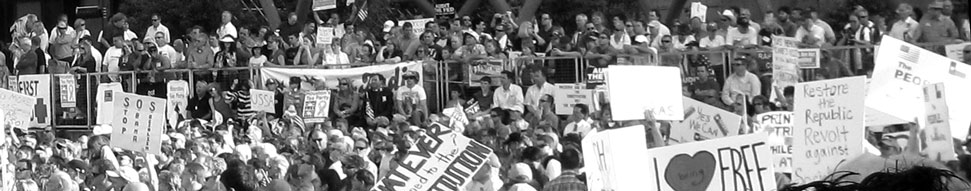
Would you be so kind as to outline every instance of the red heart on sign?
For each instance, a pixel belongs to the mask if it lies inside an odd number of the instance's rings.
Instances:
[[[687,154],[680,154],[676,155],[671,159],[666,168],[664,173],[665,179],[670,187],[676,191],[691,191],[706,190],[713,178],[713,174],[715,170],[715,158],[709,151],[698,151],[693,157]]]

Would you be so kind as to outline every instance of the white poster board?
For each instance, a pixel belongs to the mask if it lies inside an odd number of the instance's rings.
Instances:
[[[971,87],[971,66],[970,66],[885,35],[875,57],[875,66],[866,99],[866,106],[875,110],[880,111],[903,121],[913,121],[918,118],[923,118],[925,111],[918,108],[924,108],[922,89],[924,85],[942,82],[948,87]],[[946,103],[948,107],[952,137],[964,140],[968,132],[968,128],[971,124],[971,105],[967,98],[971,97],[971,88],[949,88],[946,92]],[[886,124],[867,124],[871,125],[888,125]]]
[[[59,74],[55,75],[58,80],[58,86],[59,100],[62,108],[71,108],[76,107],[77,101],[77,89],[79,85],[76,80],[75,76],[71,74]]]
[[[772,164],[776,172],[792,173],[792,123],[793,112],[778,111],[776,112],[769,112],[757,115],[754,120],[761,129],[755,131],[758,133],[767,133],[769,136],[767,141],[773,156]]]
[[[705,141],[662,147],[648,150],[646,160],[640,158],[636,159],[638,163],[643,163],[649,167],[647,171],[641,171],[628,175],[638,180],[636,189],[626,189],[630,190],[658,190],[662,191],[713,190],[750,190],[769,191],[777,189],[774,169],[768,162],[772,158],[767,141],[767,134],[753,134],[722,138]]]
[[[256,111],[261,111],[269,113],[275,113],[275,95],[273,91],[262,90],[256,89],[250,89],[252,109]]]
[[[37,99],[33,97],[9,90],[4,89],[0,89],[0,109],[3,109],[4,113],[5,124],[9,124],[12,128],[19,128],[26,131],[30,123],[31,115],[33,112],[35,103]]]
[[[312,11],[321,11],[325,10],[334,9],[336,8],[337,1],[335,0],[313,0],[312,3],[313,7]]]
[[[798,52],[799,56],[798,57],[798,67],[801,69],[812,69],[820,67],[820,63],[821,51],[817,47],[813,49],[799,49]]]
[[[114,105],[116,115],[113,116],[112,128],[110,143],[111,146],[138,152],[142,152],[159,155],[161,146],[161,136],[165,130],[164,117],[166,100],[164,99],[121,92],[114,92],[114,97],[117,101]]]
[[[863,152],[865,125],[865,110],[863,102],[865,93],[866,77],[861,76],[836,79],[802,83],[796,84],[794,98],[794,126],[792,146],[793,172],[792,179],[794,183],[804,183],[821,180],[835,171],[838,165],[855,157]]]
[[[554,84],[557,89],[553,97],[555,113],[558,115],[572,115],[574,105],[579,104],[584,104],[591,108],[596,108],[594,100],[594,90],[590,89],[585,89],[585,87],[575,84]]]
[[[687,97],[683,97],[684,107],[684,120],[680,121],[671,121],[670,140],[679,143],[685,143],[739,135],[739,131],[742,127],[742,117],[736,114]]]
[[[492,151],[489,147],[475,141],[460,134],[460,132],[455,132],[441,124],[434,124],[429,128],[427,136],[423,136],[408,150],[407,155],[400,162],[398,167],[392,170],[389,176],[376,182],[371,191],[418,190],[461,190],[471,179],[478,169],[488,161]]]
[[[97,106],[95,110],[97,111],[96,124],[101,125],[107,125],[112,124],[112,120],[114,119],[114,92],[124,92],[122,88],[122,84],[118,82],[113,82],[111,83],[103,83],[98,85],[96,96],[96,100]]]
[[[612,190],[642,190],[643,186],[644,173],[649,169],[648,164],[643,161],[648,156],[644,126],[639,125],[628,127],[597,132],[598,131],[590,131],[583,139],[581,143],[587,176],[587,187],[589,191]]]
[[[643,112],[649,110],[653,110],[656,120],[683,120],[684,109],[682,101],[681,74],[678,67],[648,66],[612,65],[608,67],[607,78],[607,84],[611,103],[623,103],[621,104],[612,104],[611,108],[613,119],[618,121],[629,120],[638,120],[643,119]]]
[[[700,21],[705,22],[707,22],[707,11],[708,7],[700,2],[694,2],[691,4],[690,11],[691,9],[690,14],[691,18],[697,17],[700,18]]]
[[[963,61],[963,55],[964,55],[963,51],[965,47],[970,46],[971,46],[971,42],[967,43],[955,44],[948,45],[945,45],[945,52],[947,57],[951,59],[959,61]]]
[[[306,123],[318,123],[325,122],[330,113],[331,91],[329,90],[321,90],[319,91],[310,91],[305,93],[304,98],[303,107],[304,107],[302,115]]]
[[[187,114],[188,114],[187,110],[188,98],[191,93],[191,91],[188,85],[188,82],[183,80],[174,80],[170,81],[166,84],[167,88],[166,94],[167,102],[167,113],[166,118],[169,126],[175,127],[179,122],[180,115],[182,119],[188,119]]]
[[[921,153],[931,159],[943,162],[957,160],[955,155],[954,144],[951,134],[951,128],[947,120],[950,116],[948,114],[948,106],[945,102],[945,87],[943,83],[936,83],[925,86],[923,91],[925,99],[926,117],[924,118],[926,126],[921,131],[921,141],[926,144],[922,144]]]
[[[51,76],[46,74],[38,74],[36,75],[23,75],[19,76],[19,92],[26,95],[34,97],[37,99],[34,103],[34,113],[32,113],[30,125],[32,127],[43,127],[51,125],[51,118],[55,116],[52,112],[51,97],[52,99],[51,86]]]
[[[333,43],[333,39],[335,38],[335,32],[333,27],[324,27],[322,26],[317,28],[316,44],[318,44],[318,46],[325,45],[329,45]]]
[[[773,78],[772,87],[773,93],[769,96],[770,100],[774,100],[779,96],[776,92],[777,90],[780,94],[784,88],[788,86],[792,86],[799,82],[798,66],[799,54],[797,47],[799,40],[791,37],[777,36],[772,36],[772,70]]]

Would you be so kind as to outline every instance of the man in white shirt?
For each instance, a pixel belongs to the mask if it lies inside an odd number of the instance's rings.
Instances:
[[[236,28],[231,22],[233,17],[231,13],[229,11],[225,11],[222,13],[221,20],[222,22],[220,27],[218,28],[217,33],[219,38],[224,37],[227,35],[231,36],[235,39],[238,38],[238,33]]]
[[[751,98],[755,96],[761,95],[761,83],[758,77],[748,71],[743,59],[737,59],[732,64],[732,75],[725,79],[725,84],[722,93],[722,101],[728,105],[733,105],[739,100],[735,100],[739,94],[745,95]]]
[[[582,139],[592,128],[593,120],[589,118],[589,107],[584,104],[575,104],[574,107],[572,119],[575,119],[564,127],[562,135],[565,137],[569,134],[578,134]]]
[[[513,110],[523,111],[524,107],[524,98],[523,93],[521,87],[512,83],[512,79],[514,79],[514,74],[509,71],[502,71],[503,76],[499,77],[501,80],[502,85],[495,90],[493,97],[493,108],[499,108]]]
[[[101,67],[102,71],[111,72],[119,72],[120,70],[119,64],[122,58],[125,54],[125,42],[122,36],[116,36],[112,37],[113,41],[113,46],[107,49],[104,55],[103,64]],[[120,77],[116,74],[108,76],[114,82],[120,82]]]
[[[820,27],[824,30],[824,42],[828,44],[832,44],[836,42],[836,37],[834,32],[832,29],[831,25],[824,21],[820,19],[817,10],[813,9],[809,9],[809,13],[814,24]]]
[[[416,73],[407,73],[403,75],[406,85],[399,87],[396,91],[396,106],[398,113],[406,116],[413,120],[417,118],[420,119],[426,119],[424,117],[427,113],[427,106],[426,104],[427,96],[424,88],[418,84],[419,79]]]
[[[901,3],[896,10],[896,12],[898,19],[891,27],[888,35],[894,38],[910,42],[914,37],[913,36],[920,25],[913,17],[913,7],[909,4],[905,3]]]
[[[183,60],[183,56],[179,53],[171,46],[167,43],[169,42],[168,35],[160,31],[150,35],[156,40],[154,41],[158,46],[158,50],[161,55],[168,58],[170,62],[174,65],[178,62]],[[148,36],[148,34],[145,35]]]
[[[750,26],[750,22],[746,19],[739,19],[737,27],[732,27],[728,29],[727,35],[725,39],[728,44],[738,47],[744,47],[758,45],[758,33],[755,28]]]
[[[152,25],[148,27],[147,32],[146,30],[144,41],[154,42],[159,43],[155,40],[158,40],[155,36],[156,33],[163,33],[165,38],[165,43],[169,43],[170,38],[170,34],[169,29],[165,26],[161,24],[160,17],[158,14],[154,14],[151,16],[152,24]]]
[[[825,33],[824,29],[815,24],[810,17],[808,15],[801,17],[794,17],[795,21],[800,25],[796,32],[795,38],[801,42],[799,47],[821,47],[825,40]]]
[[[546,76],[544,72],[541,68],[540,70],[532,71],[531,75],[534,85],[528,88],[524,98],[524,104],[527,111],[540,118],[542,113],[539,109],[539,102],[541,98],[545,95],[553,95],[556,87],[546,81]]]

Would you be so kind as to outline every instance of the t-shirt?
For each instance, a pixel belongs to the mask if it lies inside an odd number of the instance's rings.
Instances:
[[[108,83],[98,84],[97,91],[97,95],[96,99],[100,99],[97,102],[97,108],[96,110],[98,115],[96,122],[98,124],[112,124],[113,117],[114,111],[114,98],[113,96],[114,92],[123,92],[122,85],[123,84],[115,82],[117,83]]]
[[[739,45],[758,45],[758,38],[757,31],[753,27],[749,26],[747,33],[741,33],[740,29],[736,27],[730,28],[728,30],[727,35],[725,39],[726,43],[734,45],[737,40],[741,43]]]
[[[201,119],[212,111],[212,108],[209,102],[211,97],[208,93],[202,96],[192,96],[188,101],[187,106],[187,110],[191,112],[191,117]]]
[[[410,89],[406,86],[402,86],[397,89],[396,94],[396,100],[401,101],[409,101],[413,104],[417,104],[419,101],[427,99],[426,93],[424,89],[420,85],[416,85]]]
[[[249,65],[252,66],[260,67],[264,65],[265,62],[267,62],[267,57],[263,55],[259,55],[258,57],[251,57],[249,61]]]
[[[105,52],[103,66],[104,64],[107,68],[107,72],[116,72],[120,71],[120,63],[121,59],[124,54],[122,49],[115,47],[111,47]]]
[[[817,40],[815,44],[821,46],[825,41],[825,31],[820,27],[816,25],[813,25],[811,29],[806,29],[802,27],[800,27],[797,31],[795,35],[796,40],[798,40],[801,42],[807,42],[803,39],[807,36],[811,36]]]
[[[479,110],[482,111],[486,111],[491,108],[492,108],[494,92],[490,91],[489,93],[485,95],[481,92],[476,93],[473,95],[474,99],[478,102]]]

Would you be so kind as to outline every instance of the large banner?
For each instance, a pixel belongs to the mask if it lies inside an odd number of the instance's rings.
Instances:
[[[866,76],[859,76],[837,79],[800,83],[796,85],[794,99],[794,127],[792,147],[793,171],[792,179],[794,183],[805,183],[820,180],[830,175],[840,164],[849,160],[863,152],[864,135],[865,129],[864,99],[866,80]]]
[[[174,127],[177,126],[180,121],[180,117],[183,119],[188,119],[187,114],[187,102],[190,94],[192,94],[187,81],[181,80],[168,81],[167,86],[167,110],[166,108],[167,113],[166,118],[169,125]]]
[[[419,73],[419,82],[423,76],[423,69],[422,62],[405,62],[391,65],[380,65],[343,69],[307,69],[285,68],[275,68],[265,67],[261,69],[262,82],[272,79],[282,82],[285,86],[288,82],[290,77],[301,77],[303,81],[302,87],[314,87],[308,79],[325,81],[329,87],[337,87],[339,78],[348,78],[352,80],[354,84],[364,84],[364,80],[365,74],[380,74],[385,77],[387,85],[392,88],[403,85],[402,74],[413,71]]]
[[[304,93],[304,99],[303,104],[304,108],[301,115],[306,123],[320,123],[325,122],[329,114],[330,109],[331,97],[331,90],[320,90],[318,91],[312,91]]]
[[[782,89],[788,86],[792,86],[799,82],[798,66],[800,55],[799,51],[797,47],[799,40],[791,37],[773,36],[772,43],[772,71],[773,77],[772,88],[773,92],[769,98],[773,100],[779,96],[774,92],[778,91],[781,94]]]
[[[926,113],[925,122],[926,126],[922,130],[921,139],[924,144],[922,144],[921,153],[931,159],[944,162],[957,160],[952,139],[950,126],[947,120],[950,116],[948,114],[948,106],[945,102],[945,88],[943,83],[937,83],[924,86],[924,92]],[[962,89],[967,87],[958,87]],[[946,90],[954,89],[953,87]]]
[[[641,125],[627,127],[603,131],[592,131],[584,137],[581,143],[585,165],[587,176],[587,187],[589,191],[612,190],[643,190],[643,178],[648,169],[648,164],[643,161],[648,155],[647,150],[645,128]]]
[[[19,128],[26,131],[28,129],[33,111],[35,109],[34,105],[37,99],[33,97],[16,92],[4,89],[0,89],[0,109],[3,109],[4,124],[15,128]]]
[[[558,115],[569,115],[573,114],[573,107],[577,104],[584,104],[591,108],[597,108],[597,105],[594,100],[594,90],[588,89],[584,86],[576,84],[556,84],[557,89],[554,93],[553,97],[555,113]]]
[[[923,118],[925,111],[918,108],[923,108],[922,89],[924,85],[941,82],[948,87],[971,87],[971,66],[945,57],[935,53],[885,35],[881,45],[878,49],[875,60],[875,67],[866,99],[866,106],[875,110],[880,111],[903,121],[913,121],[918,118]],[[952,137],[964,140],[968,132],[968,128],[971,124],[971,107],[967,98],[971,97],[971,88],[949,88],[946,92],[946,102],[950,116],[949,123],[951,127]],[[866,124],[870,125],[888,125],[886,124]]]
[[[161,136],[165,130],[164,117],[166,100],[164,99],[121,92],[114,92],[114,96],[117,100],[114,106],[116,113],[113,117],[110,145],[114,147],[157,155],[161,154]]]
[[[620,103],[612,105],[611,110],[614,120],[620,121],[625,120],[639,120],[644,118],[643,113],[648,110],[652,110],[656,119],[661,120],[683,120],[684,115],[684,110],[682,100],[682,86],[680,69],[675,67],[651,66],[612,65],[608,67],[607,83],[611,103]]]
[[[51,118],[53,117],[51,101],[52,94],[51,89],[52,84],[50,75],[42,74],[38,74],[36,75],[21,75],[18,80],[19,92],[26,95],[31,96],[36,98],[36,101],[33,101],[35,108],[31,118],[30,127],[43,127],[51,124]]]
[[[774,168],[777,172],[792,173],[792,118],[793,112],[767,112],[756,116],[755,121],[760,129],[755,131],[759,133],[768,133],[769,136],[768,141],[773,157],[772,163]]]
[[[684,143],[707,140],[717,138],[739,135],[739,131],[745,126],[742,122],[742,117],[736,114],[695,100],[688,97],[683,97],[684,107],[684,121],[671,121],[670,140],[679,143]]]
[[[634,189],[614,189],[617,190],[659,190],[663,191],[714,190],[744,190],[767,191],[777,190],[773,166],[767,163],[772,158],[767,141],[767,134],[757,133],[752,134],[663,147],[648,150],[645,159],[641,158],[631,159],[648,166],[648,170],[628,175],[638,181]]]
[[[124,92],[122,84],[118,82],[113,82],[111,83],[103,83],[98,85],[96,96],[96,101],[97,105],[96,112],[97,110],[96,124],[101,125],[107,125],[112,124],[113,117],[114,111],[114,100],[115,102],[114,93],[117,92]]]
[[[391,171],[389,176],[376,182],[376,186],[370,190],[374,191],[411,190],[459,190],[465,186],[480,167],[488,161],[492,152],[490,148],[460,134],[460,132],[455,132],[441,124],[434,124],[429,129],[427,134],[416,141],[415,146],[409,148],[407,156],[400,161],[399,166]]]

